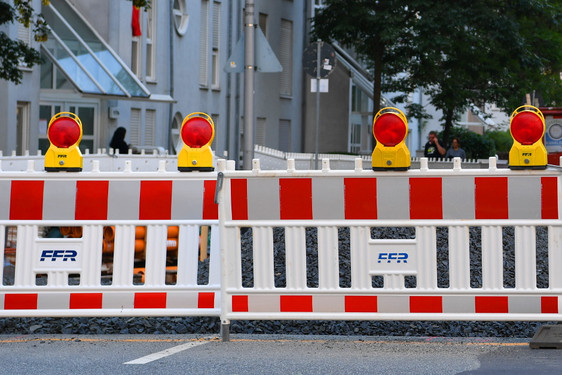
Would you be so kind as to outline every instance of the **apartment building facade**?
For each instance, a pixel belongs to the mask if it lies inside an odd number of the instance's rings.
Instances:
[[[121,125],[127,129],[126,141],[139,148],[164,148],[174,152],[179,143],[179,129],[185,116],[193,112],[207,112],[215,122],[216,136],[213,146],[217,156],[239,155],[243,137],[243,73],[226,73],[224,66],[243,33],[244,0],[153,0],[149,9],[141,9],[137,16],[140,35],[134,35],[132,25],[134,14],[132,3],[126,0],[54,0],[47,6],[41,6],[41,0],[33,0],[33,6],[42,12],[50,26],[49,40],[44,43],[34,43],[29,30],[16,23],[4,27],[5,32],[13,38],[25,39],[42,53],[43,64],[24,70],[23,82],[19,86],[5,81],[0,81],[0,135],[0,149],[5,153],[44,150],[48,147],[47,130],[49,118],[59,112],[74,112],[81,118],[84,133],[80,148],[91,151],[107,147],[114,130]],[[304,40],[305,11],[306,3],[298,1],[278,0],[274,1],[257,1],[255,7],[256,22],[262,29],[269,44],[283,67],[281,73],[256,73],[255,96],[256,139],[260,144],[289,151],[300,151],[302,146],[302,72],[301,63]]]

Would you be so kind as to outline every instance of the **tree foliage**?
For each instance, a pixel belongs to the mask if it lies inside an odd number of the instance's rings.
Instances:
[[[11,81],[15,83],[20,83],[22,78],[22,73],[21,68],[22,64],[29,68],[40,62],[40,55],[38,51],[24,42],[17,40],[13,40],[5,33],[0,30],[0,79]],[[14,0],[12,5],[5,1],[0,1],[0,25],[14,22],[18,22],[29,28],[33,28],[34,38],[37,42],[46,40],[47,31],[45,21],[41,15],[35,14],[29,0]],[[49,0],[42,0],[43,4],[48,4]]]
[[[355,0],[351,1],[327,0],[326,5],[314,18],[314,31],[316,36],[348,46],[373,63],[376,75],[385,75],[380,86],[381,91],[409,93],[420,87],[431,97],[431,103],[443,112],[444,129],[443,140],[448,143],[452,124],[459,114],[474,103],[494,103],[509,113],[522,103],[526,93],[538,90],[547,104],[562,104],[562,83],[560,79],[562,68],[562,2],[558,0],[461,0],[453,2],[437,2],[426,0],[403,0],[381,1]],[[383,40],[376,49],[372,40]],[[405,100],[405,94],[396,100]],[[374,91],[379,89],[375,80]],[[381,63],[376,63],[379,54]]]
[[[398,0],[373,1],[369,0],[325,0],[326,7],[317,13],[314,18],[313,37],[328,41],[336,41],[345,46],[350,46],[354,48],[356,53],[365,58],[374,70],[374,112],[378,112],[381,96],[383,75],[390,76],[406,70],[406,61],[402,56],[402,49],[404,45],[408,45],[413,38],[412,30],[409,26],[411,22],[416,16],[415,11],[408,7],[407,1]]]

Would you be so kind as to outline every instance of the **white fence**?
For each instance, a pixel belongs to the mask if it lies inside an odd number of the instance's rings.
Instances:
[[[166,160],[160,159],[154,171],[134,172],[132,161],[125,161],[122,171],[101,172],[100,161],[92,161],[92,171],[77,173],[50,173],[36,171],[32,160],[23,171],[0,172],[0,238],[4,263],[0,293],[0,316],[34,316],[201,315],[220,316],[226,337],[229,320],[245,319],[454,320],[559,320],[562,288],[562,240],[559,169],[513,171],[497,167],[495,158],[488,160],[488,169],[463,169],[458,158],[451,169],[430,169],[426,158],[420,161],[420,168],[402,172],[374,172],[358,158],[350,170],[331,170],[329,160],[322,160],[321,170],[299,170],[291,159],[284,170],[262,170],[257,159],[251,171],[234,171],[234,162],[219,160],[217,173],[183,173],[168,170]],[[210,260],[200,261],[207,254],[206,227],[210,227]]]
[[[138,173],[132,172],[129,165],[126,172],[101,172],[95,167],[93,172],[69,173],[26,172],[2,172],[0,176],[0,243],[4,244],[0,250],[4,265],[0,273],[0,316],[161,316],[220,315],[220,277],[218,211],[214,201],[216,173],[185,173],[160,171]]]
[[[452,170],[432,170],[427,168],[427,160],[421,159],[421,169],[404,172],[375,172],[362,169],[362,160],[357,160],[354,171],[332,171],[326,159],[320,171],[299,171],[290,160],[286,171],[262,171],[256,159],[253,171],[234,171],[220,164],[220,172],[224,177],[220,194],[220,221],[223,265],[222,298],[222,321],[227,329],[230,320],[261,319],[432,320],[559,320],[562,276],[558,271],[562,265],[562,229],[559,214],[560,173],[556,170],[538,171],[514,171],[496,168],[495,159],[491,158],[488,170],[462,169],[458,158]],[[437,252],[437,233],[443,231],[448,235],[447,253]],[[402,228],[408,233],[404,236],[385,236],[385,228]],[[508,230],[514,233],[514,245],[507,249],[502,244]],[[505,269],[506,252],[513,252],[514,269]],[[538,232],[548,244],[547,249],[537,247]],[[470,278],[476,272],[479,276],[479,285],[474,285]],[[438,276],[445,273],[449,282],[443,285]],[[475,229],[479,238],[476,250],[473,237]],[[347,273],[350,277],[348,285],[341,285]],[[346,258],[348,266],[342,271],[342,258]],[[478,253],[479,259],[475,267],[474,253]],[[542,269],[537,273],[537,259]],[[348,232],[342,240],[341,231]]]
[[[281,170],[285,168],[288,160],[294,160],[296,169],[301,170],[314,170],[316,163],[316,155],[312,153],[290,153],[277,150],[262,146],[256,145],[254,150],[255,158],[260,160],[260,168],[264,170]],[[357,157],[356,155],[334,154],[319,154],[318,159],[319,163],[323,160],[330,160],[330,168],[334,170],[349,170],[354,168]],[[470,159],[462,162],[462,168],[484,169],[488,169],[488,159]],[[451,169],[453,166],[453,160],[435,159],[430,159],[428,165],[433,169]],[[364,155],[361,157],[363,169],[371,169],[371,155]],[[411,165],[411,169],[420,169],[420,158],[412,158]],[[496,163],[498,167],[507,168],[507,161],[501,160]]]

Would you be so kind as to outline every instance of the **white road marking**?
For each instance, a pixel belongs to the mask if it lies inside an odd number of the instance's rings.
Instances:
[[[210,341],[196,341],[190,342],[177,346],[155,353],[146,356],[130,361],[123,363],[126,364],[144,364],[166,357],[188,349],[201,345],[205,344]]]

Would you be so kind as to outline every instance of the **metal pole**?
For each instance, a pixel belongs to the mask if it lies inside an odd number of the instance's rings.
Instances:
[[[244,82],[245,86],[244,99],[244,138],[243,161],[243,169],[248,170],[252,169],[252,163],[254,148],[254,79],[255,67],[254,58],[255,40],[254,35],[255,31],[254,16],[254,0],[245,0],[245,13],[244,17],[245,21],[245,49],[244,53],[245,59],[245,75]]]
[[[322,41],[318,40],[317,43],[317,59],[316,74],[316,101],[315,136],[315,169],[318,169],[318,163],[319,141],[319,137],[320,107],[320,77],[321,79],[320,71],[321,63],[320,61],[321,57],[321,53]]]

